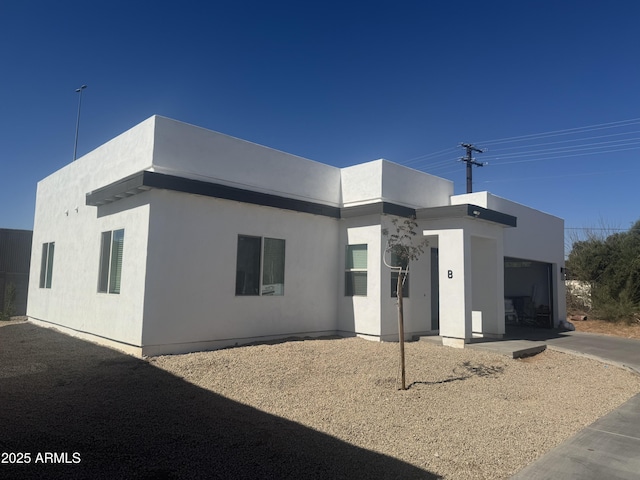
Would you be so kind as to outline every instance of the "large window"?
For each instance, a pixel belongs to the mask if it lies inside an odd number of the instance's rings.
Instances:
[[[124,229],[102,232],[99,272],[98,292],[105,293],[120,294],[120,289],[123,254]]]
[[[243,296],[253,296],[264,295],[276,296],[284,294],[285,243],[286,240],[239,235],[237,247],[236,286],[236,295]]]
[[[53,263],[55,246],[54,241],[49,243],[44,243],[42,246],[41,269],[39,287],[42,288],[51,288],[52,280]]]
[[[345,296],[367,296],[367,244],[358,244],[356,245],[348,245],[346,250],[345,273]]]
[[[407,271],[408,263],[407,259],[402,259],[392,252],[391,257],[391,265],[395,267],[402,267],[403,273],[402,295],[405,299],[409,297],[409,275]],[[391,270],[391,297],[397,297],[397,284],[399,272],[396,270]]]

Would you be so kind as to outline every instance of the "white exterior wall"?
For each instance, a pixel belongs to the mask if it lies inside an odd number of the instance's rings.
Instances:
[[[511,215],[517,217],[517,228],[505,228],[504,242],[505,256],[525,259],[542,262],[563,264],[564,254],[564,221],[559,218],[531,208],[493,195],[487,192],[478,192],[478,193],[458,195],[451,198],[452,205],[469,203]]]
[[[378,160],[348,167],[341,169],[341,193],[343,206],[347,207],[377,202],[382,200],[382,160]]]
[[[96,207],[85,206],[85,193],[151,166],[154,119],[151,118],[39,182],[37,191],[27,313],[30,318],[69,328],[71,333],[81,334],[87,332],[139,347],[141,339],[148,220],[149,214],[148,198],[144,194],[118,202],[117,210],[113,215],[98,217]],[[101,232],[125,228],[122,277],[122,293],[118,295],[97,293]],[[42,243],[55,242],[51,289],[39,288],[42,248]]]
[[[355,334],[372,339],[397,340],[397,308],[390,291],[390,270],[381,261],[386,242],[381,230],[390,224],[390,216],[375,214],[343,220],[165,190],[152,190],[96,208],[85,206],[85,195],[144,169],[337,207],[382,202],[417,208],[469,203],[517,216],[518,228],[505,228],[476,219],[419,219],[418,231],[428,235],[431,243],[419,261],[411,263],[410,293],[405,302],[405,333],[407,337],[431,331],[431,271],[429,247],[439,245],[440,335],[468,339],[473,329],[500,335],[504,325],[502,269],[500,259],[509,256],[554,264],[555,319],[566,317],[563,282],[559,280],[563,257],[563,220],[483,192],[453,197],[452,182],[381,160],[339,169],[162,117],[151,118],[38,183],[27,315],[33,319],[64,327],[72,334],[89,334],[128,345],[137,353],[155,354],[198,350],[293,335]],[[235,296],[236,252],[238,234],[285,239],[285,296]],[[125,228],[121,294],[97,294],[101,232]],[[367,297],[345,297],[344,290],[346,245],[368,244]],[[39,289],[42,243],[55,242],[52,289]]]
[[[151,190],[151,217],[149,225],[149,242],[143,340],[145,354],[172,353],[219,347],[276,337],[335,334],[337,327],[337,301],[335,293],[338,259],[338,220],[325,217],[169,191]],[[253,236],[285,239],[285,283],[283,296],[235,296],[237,245],[238,234]]]
[[[382,161],[382,200],[415,208],[424,208],[448,205],[450,197],[453,193],[453,182],[448,180],[386,161]]]
[[[439,304],[440,332],[444,343],[453,346],[461,346],[475,335],[496,336],[504,335],[504,281],[502,263],[504,248],[503,237],[504,227],[494,223],[472,218],[453,218],[451,219],[423,220],[419,225],[425,229],[421,232],[431,241],[435,242],[436,237],[439,248]],[[453,342],[447,339],[458,339]]]
[[[329,205],[337,206],[341,203],[340,182],[340,169],[212,131],[166,118],[156,116],[156,129],[153,159],[153,170],[160,173],[165,173],[267,193]]]
[[[448,205],[450,197],[453,193],[453,182],[381,159],[341,169],[342,189],[342,203],[346,207],[384,201],[414,208],[422,208]]]
[[[356,334],[367,338],[380,336],[380,324],[381,256],[382,252],[380,215],[370,215],[368,216],[341,220],[340,242],[338,247],[339,267],[338,288],[336,293],[338,300],[338,331],[343,334]],[[346,245],[367,244],[367,296],[345,296]]]
[[[554,318],[556,322],[566,319],[565,283],[561,270],[564,266],[564,223],[562,219],[540,211],[502,198],[486,192],[458,195],[451,198],[452,204],[473,204],[517,217],[517,227],[504,229],[504,256],[552,264],[554,307]]]
[[[429,244],[425,248],[424,253],[415,261],[411,261],[409,265],[409,296],[403,299],[403,310],[405,339],[410,339],[417,335],[422,335],[431,332],[431,286],[430,271],[431,267],[430,248],[438,245],[433,239],[429,239]],[[381,336],[382,340],[397,341],[399,337],[398,332],[398,313],[397,298],[391,296],[391,269],[382,263],[381,278]],[[388,229],[390,233],[394,233],[394,227],[391,221],[394,216],[382,216],[383,227]],[[419,240],[422,240],[420,222],[415,230]],[[386,248],[387,237],[382,236],[382,249]],[[390,255],[387,253],[386,260],[390,262]]]

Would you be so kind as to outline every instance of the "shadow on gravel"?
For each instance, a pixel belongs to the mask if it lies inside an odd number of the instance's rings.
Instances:
[[[357,447],[285,419],[273,416],[192,385],[141,360],[31,324],[20,324],[0,327],[0,452],[30,452],[31,464],[0,463],[0,478],[187,479],[372,479],[435,479],[441,477],[393,458]],[[39,452],[44,459],[47,452],[69,462],[80,459],[79,463],[36,463]],[[16,458],[3,455],[8,460]]]
[[[490,366],[479,364],[475,365],[468,361],[465,361],[460,367],[455,369],[454,372],[457,376],[448,378],[443,380],[427,382],[425,381],[415,381],[408,385],[407,390],[418,385],[432,385],[443,384],[458,381],[463,381],[473,377],[492,377],[503,373],[505,367],[499,366]]]

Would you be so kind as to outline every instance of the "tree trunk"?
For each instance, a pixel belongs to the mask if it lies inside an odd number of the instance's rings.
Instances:
[[[399,340],[400,350],[401,372],[401,389],[406,391],[405,368],[404,334],[403,302],[402,270],[400,270],[398,274],[397,289],[398,311],[398,320]]]

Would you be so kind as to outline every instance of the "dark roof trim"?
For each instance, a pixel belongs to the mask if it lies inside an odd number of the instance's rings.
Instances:
[[[142,171],[86,194],[86,204],[90,206],[101,206],[155,188],[205,196],[283,209],[335,218],[348,218],[374,214],[387,214],[408,217],[416,216],[421,219],[440,218],[471,217],[516,227],[516,217],[468,204],[428,208],[418,210],[389,202],[379,202],[370,204],[341,208],[270,194],[252,191],[230,186],[148,171]]]
[[[235,187],[148,171],[143,171],[87,194],[86,199],[86,205],[97,206],[107,204],[152,188],[163,189],[224,199],[259,205],[272,207],[325,216],[333,218],[340,218],[340,211],[338,207],[329,206],[307,201],[289,198],[271,194],[256,192]]]
[[[114,202],[120,199],[140,193],[151,188],[144,185],[144,173],[151,173],[142,171],[130,176],[86,194],[86,205],[93,206],[98,206]]]
[[[500,224],[511,227],[517,227],[517,217],[493,210],[487,209],[476,205],[468,204],[463,204],[459,205],[454,205],[426,208],[417,210],[416,215],[418,219],[432,219],[455,218],[464,218],[469,217]]]
[[[416,216],[416,211],[415,209],[387,202],[378,202],[374,203],[361,205],[341,208],[340,213],[341,218],[350,218],[373,214],[387,214],[408,217]]]

